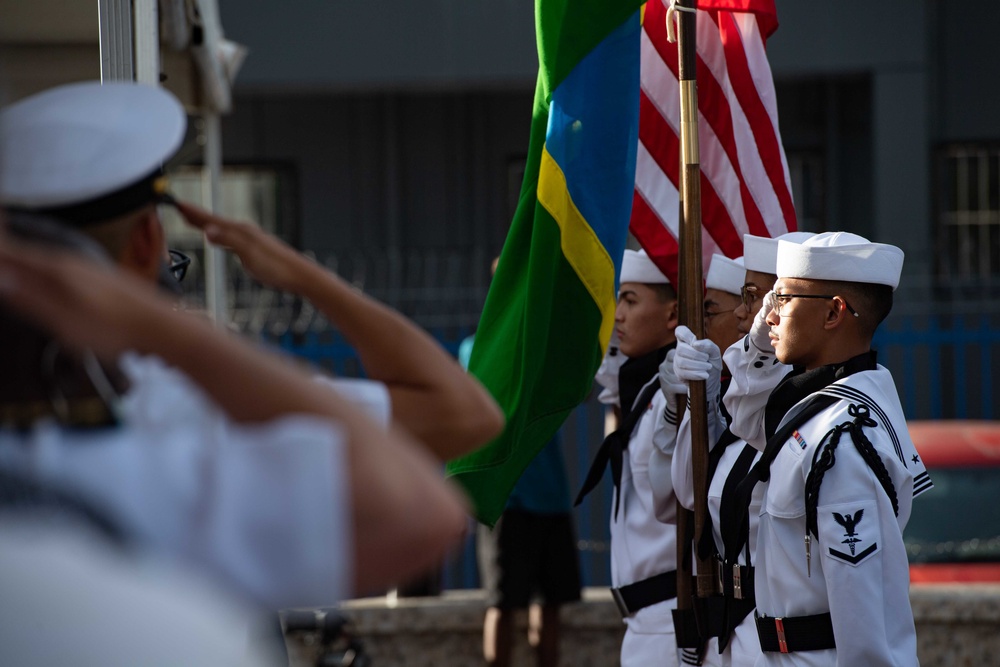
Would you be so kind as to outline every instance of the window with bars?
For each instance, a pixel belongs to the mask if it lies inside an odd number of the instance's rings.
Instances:
[[[1000,145],[964,145],[947,147],[941,153],[938,160],[939,182],[939,247],[937,272],[940,279],[971,283],[1000,278]]]

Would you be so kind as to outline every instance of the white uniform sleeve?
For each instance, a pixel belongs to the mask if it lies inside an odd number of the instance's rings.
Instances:
[[[694,504],[693,476],[692,471],[692,450],[690,420],[690,412],[686,409],[678,429],[678,433],[671,468],[671,476],[675,495],[678,502],[688,510],[693,510]]]
[[[821,503],[817,509],[818,540],[812,551],[813,560],[821,558],[837,650],[837,663],[843,665],[890,665],[909,664],[915,652],[912,617],[909,608],[909,572],[900,528],[888,498],[874,475],[850,442],[850,436],[845,434],[836,454],[836,464],[826,473],[821,486]]]
[[[673,459],[677,434],[676,416],[666,410],[666,399],[658,392],[653,404],[657,412],[653,435],[653,445],[648,463],[650,483],[654,514],[659,521],[672,524],[676,523],[676,503],[675,492],[672,476]]]
[[[321,375],[316,375],[315,380],[319,384],[331,387],[345,398],[361,406],[365,411],[367,416],[387,430],[392,422],[392,409],[391,398],[385,383],[366,379],[354,378],[337,378]]]
[[[273,608],[330,604],[351,594],[353,576],[350,483],[342,434],[325,421],[296,416],[261,426],[230,425],[219,434],[217,465],[205,479],[202,489],[208,504],[192,529],[201,536],[201,544],[192,544],[190,556],[226,568],[258,598],[271,601]]]
[[[352,533],[346,454],[342,432],[329,421],[307,416],[291,416],[261,424],[235,424],[187,377],[154,358],[128,357],[123,366],[133,384],[122,402],[123,425],[113,436],[84,433],[70,437],[56,430],[37,433],[37,449],[48,453],[36,462],[39,473],[94,497],[155,551],[205,571],[269,609],[331,604],[353,592]]]
[[[677,430],[676,444],[672,462],[672,476],[674,491],[680,504],[690,510],[694,510],[693,467],[693,454],[690,409],[686,410]],[[710,452],[719,440],[727,425],[723,416],[718,408],[717,396],[715,400],[710,399],[707,413],[708,439],[708,446]]]
[[[607,405],[619,405],[618,382],[620,366],[628,359],[617,347],[617,337],[613,335],[610,345],[595,375],[595,381],[603,388],[598,397],[601,403]]]
[[[731,345],[723,354],[724,362],[732,374],[732,380],[723,400],[726,408],[733,419],[729,427],[734,434],[762,452],[766,444],[766,438],[764,430],[764,417],[767,400],[771,392],[779,382],[791,369],[777,360],[773,352],[767,353],[761,352],[751,345],[748,336]]]

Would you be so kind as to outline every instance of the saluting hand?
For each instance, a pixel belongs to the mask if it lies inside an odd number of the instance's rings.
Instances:
[[[177,208],[188,223],[204,232],[207,239],[211,244],[231,251],[237,255],[248,274],[261,283],[279,290],[300,293],[301,266],[311,261],[281,240],[252,223],[232,221],[186,203],[177,202]]]

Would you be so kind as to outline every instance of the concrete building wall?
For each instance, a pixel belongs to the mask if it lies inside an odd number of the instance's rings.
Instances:
[[[1000,4],[992,0],[970,0],[962,3],[935,2],[935,24],[937,31],[934,56],[937,70],[937,85],[933,91],[937,115],[932,138],[936,141],[1000,141],[1000,70],[997,66],[996,30],[1000,23]]]
[[[537,67],[533,21],[533,0],[499,0],[488,2],[464,2],[460,0],[429,0],[417,3],[406,0],[335,0],[299,0],[283,3],[260,0],[220,0],[220,11],[228,36],[253,46],[253,54],[240,78],[241,86],[251,90],[300,90],[317,91],[486,88],[531,86]]]
[[[527,150],[531,103],[530,93],[445,93],[275,97],[240,96],[237,101],[238,112],[224,122],[224,143],[227,160],[232,163],[275,163],[292,166],[301,200],[301,242],[319,254],[357,249],[483,248],[497,253],[503,241],[512,211],[509,197],[511,168],[519,164]]]

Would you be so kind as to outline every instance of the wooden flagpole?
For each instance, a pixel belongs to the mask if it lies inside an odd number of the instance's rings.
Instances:
[[[680,129],[682,217],[680,227],[680,247],[681,271],[679,275],[680,322],[689,327],[698,338],[704,338],[701,222],[700,160],[698,126],[698,104],[696,78],[696,0],[675,0],[679,23],[678,38],[681,125]],[[699,597],[709,597],[713,591],[712,563],[699,558],[697,547],[707,526],[707,494],[708,444],[705,381],[690,382],[690,398],[694,505],[694,555],[697,566],[696,590]]]

